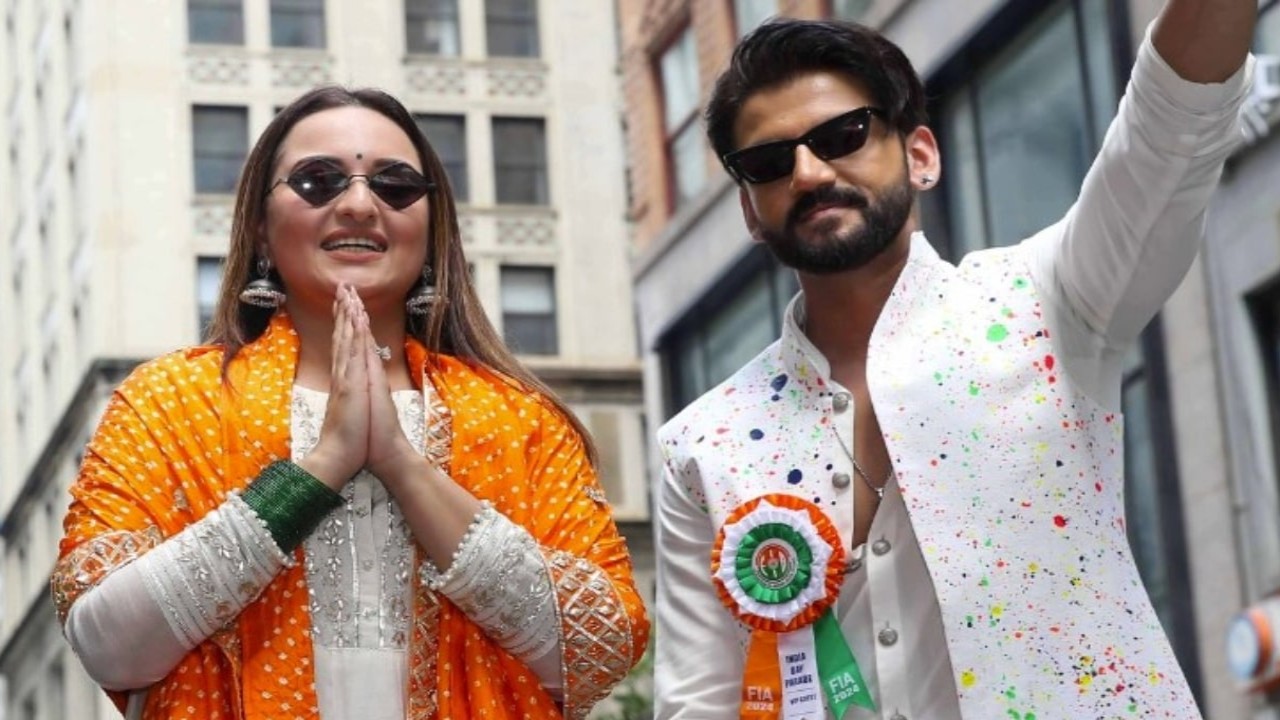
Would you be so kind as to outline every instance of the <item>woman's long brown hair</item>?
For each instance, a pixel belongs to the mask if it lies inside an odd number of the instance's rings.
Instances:
[[[265,226],[266,201],[281,143],[293,127],[304,118],[327,109],[352,106],[370,109],[390,119],[406,133],[418,152],[424,175],[432,184],[427,235],[427,264],[432,268],[439,298],[423,321],[406,315],[406,331],[429,349],[491,368],[521,387],[545,396],[581,436],[593,466],[598,461],[594,444],[585,427],[552,390],[515,358],[489,321],[476,294],[463,252],[453,194],[441,161],[404,106],[390,95],[377,89],[322,86],[309,91],[279,112],[263,132],[248,156],[238,187],[230,242],[217,305],[206,341],[224,347],[224,370],[243,346],[256,340],[266,328],[273,311],[239,303],[239,294],[253,278],[259,229]]]

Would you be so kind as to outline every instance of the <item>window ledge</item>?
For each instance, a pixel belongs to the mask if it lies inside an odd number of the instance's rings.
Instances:
[[[614,363],[602,363],[578,360],[562,355],[536,355],[520,354],[518,356],[523,364],[538,374],[541,379],[551,382],[577,381],[599,383],[639,383],[642,375],[642,364],[638,362]]]
[[[516,68],[530,70],[545,70],[547,66],[542,57],[520,56],[487,56],[478,62],[481,64],[489,66],[498,65],[504,65]]]
[[[414,52],[410,51],[405,53],[402,59],[403,63],[407,65],[451,65],[462,66],[467,62],[461,57],[454,55],[446,55],[422,52]]]
[[[215,205],[233,205],[235,200],[235,195],[234,191],[222,192],[203,192],[197,191],[194,195],[192,205],[200,207]]]
[[[326,47],[281,47],[271,46],[268,50],[268,54],[275,58],[294,59],[311,61],[320,60],[331,61],[332,59]]]
[[[202,54],[223,54],[244,55],[248,55],[248,49],[244,44],[199,42],[189,41],[187,51]]]
[[[459,214],[499,216],[524,216],[535,215],[554,219],[557,214],[554,206],[538,204],[500,204],[480,205],[472,203],[455,203]]]
[[[491,68],[496,66],[529,71],[547,71],[549,65],[540,57],[496,56],[474,57],[465,57],[458,55],[446,55],[408,51],[402,57],[402,62],[406,65],[428,65],[451,66],[474,68]]]

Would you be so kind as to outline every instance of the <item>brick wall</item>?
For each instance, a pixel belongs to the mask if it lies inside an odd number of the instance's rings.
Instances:
[[[641,252],[663,231],[673,212],[669,198],[668,171],[664,148],[663,110],[661,80],[656,63],[662,52],[686,26],[692,26],[698,57],[700,93],[704,104],[715,79],[725,66],[737,37],[732,0],[618,0],[622,48],[622,75],[630,192],[629,216],[633,223],[632,235],[633,249]],[[779,0],[779,14],[797,17],[818,17],[826,14],[827,2],[823,0]],[[710,185],[717,184],[724,172],[708,147],[706,157]]]

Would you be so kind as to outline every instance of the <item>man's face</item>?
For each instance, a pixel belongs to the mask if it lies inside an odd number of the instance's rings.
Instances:
[[[822,274],[858,269],[880,254],[898,238],[909,220],[915,197],[903,143],[881,117],[871,117],[865,144],[849,154],[824,160],[804,143],[794,148],[794,166],[790,174],[769,182],[745,185],[742,194],[744,214],[754,238],[767,244],[781,262],[802,272]],[[734,127],[735,147],[746,148],[766,142],[798,138],[821,124],[857,108],[877,105],[861,85],[837,73],[813,72],[753,94],[742,107]]]

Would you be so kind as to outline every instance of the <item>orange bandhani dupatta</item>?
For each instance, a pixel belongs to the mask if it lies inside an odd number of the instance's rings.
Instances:
[[[563,707],[557,706],[526,666],[498,646],[456,606],[416,583],[406,696],[409,719],[465,719],[581,718],[638,661],[647,641],[648,621],[632,580],[629,557],[578,435],[549,402],[493,372],[426,350],[412,339],[405,347],[428,401],[428,455],[458,483],[528,530],[540,545],[556,591],[565,684]],[[58,564],[50,581],[56,606],[63,621],[73,601],[112,572],[209,513],[273,461],[290,457],[290,402],[299,341],[286,314],[278,313],[263,336],[243,349],[228,367],[228,383],[221,381],[221,349],[202,347],[171,354],[140,366],[113,394],[73,487]],[[305,569],[301,562],[285,570],[227,627],[189,652],[167,676],[148,690],[143,718],[318,718]],[[128,695],[111,693],[122,710]]]

